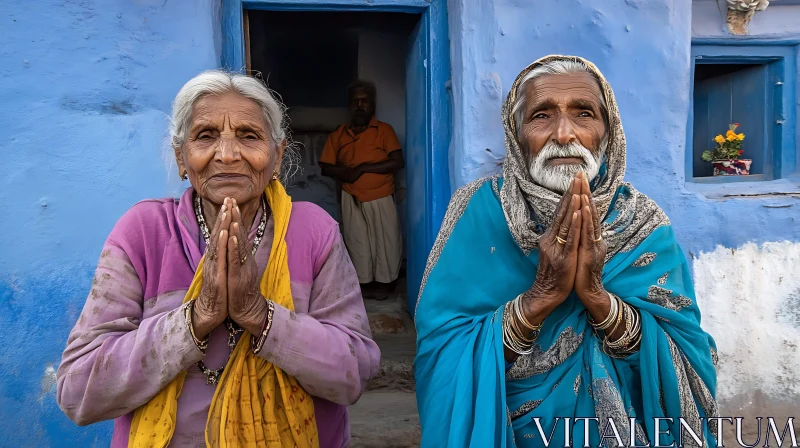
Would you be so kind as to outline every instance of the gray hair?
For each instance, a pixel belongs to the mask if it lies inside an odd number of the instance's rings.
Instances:
[[[286,109],[276,92],[271,91],[262,81],[250,76],[218,70],[210,70],[199,74],[187,82],[180,90],[173,101],[170,131],[171,144],[173,148],[177,149],[182,147],[186,141],[188,131],[191,126],[192,115],[194,107],[199,100],[209,95],[220,95],[233,92],[240,94],[254,101],[260,106],[264,118],[269,126],[271,136],[277,146],[286,141],[280,172],[282,182],[286,185],[299,168],[299,156],[291,140]]]
[[[351,99],[355,92],[360,91],[367,93],[367,94],[374,103],[376,100],[377,91],[376,84],[370,81],[358,79],[352,83],[348,86],[347,91],[348,101]]]
[[[520,131],[524,118],[524,113],[527,105],[525,93],[528,83],[539,77],[546,75],[566,75],[580,73],[587,73],[591,74],[593,78],[597,78],[593,71],[585,64],[578,60],[571,59],[567,60],[553,60],[539,66],[530,71],[521,81],[518,86],[516,93],[516,101],[511,111],[514,117],[516,135],[519,136]],[[601,94],[601,107],[604,120],[608,123],[607,108],[605,100]],[[599,79],[598,86],[600,86]]]

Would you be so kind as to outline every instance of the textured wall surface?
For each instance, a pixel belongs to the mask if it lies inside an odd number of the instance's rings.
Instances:
[[[800,262],[800,243],[784,241],[758,245],[750,243],[734,249],[719,247],[713,251],[701,253],[693,265],[699,307],[705,311],[704,328],[715,336],[720,360],[718,371],[718,400],[725,402],[747,402],[758,392],[775,400],[781,399],[797,401],[800,397],[800,383],[797,378],[800,365],[800,278],[797,273]]]
[[[0,141],[0,202],[9,210],[0,217],[0,226],[6,230],[0,237],[0,325],[8,341],[0,357],[0,369],[4,379],[0,383],[0,446],[108,446],[111,431],[108,423],[79,429],[62,414],[55,402],[55,374],[67,336],[84,303],[102,244],[117,219],[134,203],[144,198],[169,196],[179,188],[174,170],[167,173],[161,154],[171,100],[184,82],[202,70],[218,67],[220,48],[217,3],[211,0],[174,1],[152,0],[82,0],[22,2],[0,0],[0,125],[5,135]]]

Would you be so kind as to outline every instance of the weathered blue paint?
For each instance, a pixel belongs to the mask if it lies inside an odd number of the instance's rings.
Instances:
[[[43,0],[36,2],[3,2],[0,40],[0,124],[5,133],[0,142],[0,201],[7,209],[0,219],[0,248],[0,322],[5,342],[0,364],[4,377],[0,385],[0,446],[108,446],[110,424],[79,428],[67,420],[55,406],[52,369],[57,367],[68,334],[84,302],[101,245],[117,218],[140,198],[166,196],[176,185],[168,182],[161,156],[170,102],[181,85],[198,72],[231,61],[241,68],[244,61],[231,58],[222,30],[241,26],[241,19],[225,12],[233,3],[210,0],[96,0],[70,1]],[[407,0],[401,11],[429,14],[432,21],[447,18],[450,42],[443,27],[428,34],[430,136],[433,147],[446,145],[452,128],[452,143],[444,164],[444,152],[432,151],[424,186],[432,192],[421,222],[434,228],[440,222],[450,187],[442,174],[449,172],[452,188],[499,170],[504,151],[500,106],[515,75],[532,60],[549,53],[579,54],[597,62],[616,90],[629,143],[628,180],[664,206],[686,251],[694,254],[720,244],[734,248],[748,241],[800,241],[800,202],[789,196],[724,197],[729,193],[758,195],[799,191],[797,180],[791,176],[771,182],[705,185],[685,181],[686,128],[690,109],[691,43],[800,45],[800,7],[774,4],[752,20],[749,37],[733,38],[726,34],[715,3],[684,0],[630,0],[534,2],[519,0],[447,1],[447,15],[442,0],[423,2]],[[314,7],[391,7],[388,0],[362,1],[314,1]],[[432,62],[446,60],[449,52],[452,62],[452,85],[445,82],[448,66]],[[433,240],[430,233],[423,239],[428,247]],[[302,9],[298,0],[288,5]]]
[[[450,198],[449,165],[448,151],[450,142],[450,125],[449,92],[447,88],[450,72],[446,9],[444,0],[434,0],[421,16],[418,27],[409,39],[410,50],[406,60],[406,79],[407,101],[406,123],[407,161],[406,169],[408,236],[406,244],[407,254],[407,278],[409,309],[413,310],[429,252],[433,244]]]
[[[117,219],[134,203],[144,198],[168,196],[178,181],[168,182],[162,155],[171,100],[184,82],[202,70],[219,66],[219,18],[215,1],[111,0],[60,1],[44,0],[35,2],[1,2],[0,33],[0,123],[5,135],[0,141],[0,201],[7,210],[0,218],[0,227],[6,230],[0,236],[0,323],[5,341],[0,357],[0,421],[0,446],[12,447],[35,446],[108,446],[111,431],[108,423],[82,428],[69,421],[56,406],[54,378],[46,373],[48,367],[57,368],[68,335],[84,303],[102,244]]]

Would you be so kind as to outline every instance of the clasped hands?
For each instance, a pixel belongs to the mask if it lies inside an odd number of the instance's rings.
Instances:
[[[602,229],[598,213],[594,203],[586,175],[582,172],[578,172],[560,201],[557,207],[553,224],[540,239],[539,263],[535,281],[530,293],[536,299],[544,299],[552,306],[556,306],[564,301],[573,290],[590,312],[599,308],[607,308],[609,297],[602,283],[602,273],[604,266],[607,246],[602,237]]]
[[[199,339],[203,339],[215,328],[224,322],[228,317],[252,334],[260,333],[268,306],[258,288],[258,269],[252,253],[252,246],[248,240],[248,232],[242,222],[242,217],[235,199],[226,198],[219,212],[211,232],[203,266],[203,279],[201,291],[194,304],[192,314],[192,323],[195,334]]]
[[[364,173],[363,164],[360,164],[354,167],[345,167],[346,169],[341,176],[341,180],[346,183],[353,183],[357,181]]]

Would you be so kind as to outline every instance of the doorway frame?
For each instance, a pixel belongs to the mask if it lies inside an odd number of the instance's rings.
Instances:
[[[424,167],[406,167],[406,172],[424,172],[424,210],[411,211],[411,203],[406,202],[407,211],[408,235],[412,234],[411,226],[422,226],[423,239],[406,240],[407,268],[407,291],[410,303],[415,303],[428,255],[434,243],[447,208],[451,194],[450,185],[449,150],[452,126],[451,113],[451,68],[446,0],[337,0],[222,0],[221,22],[222,42],[221,66],[229,71],[243,72],[247,66],[245,46],[245,10],[313,12],[317,11],[346,12],[389,12],[418,14],[429,30],[425,38],[426,99],[425,103],[426,127],[424,134],[428,150],[421,159]]]

